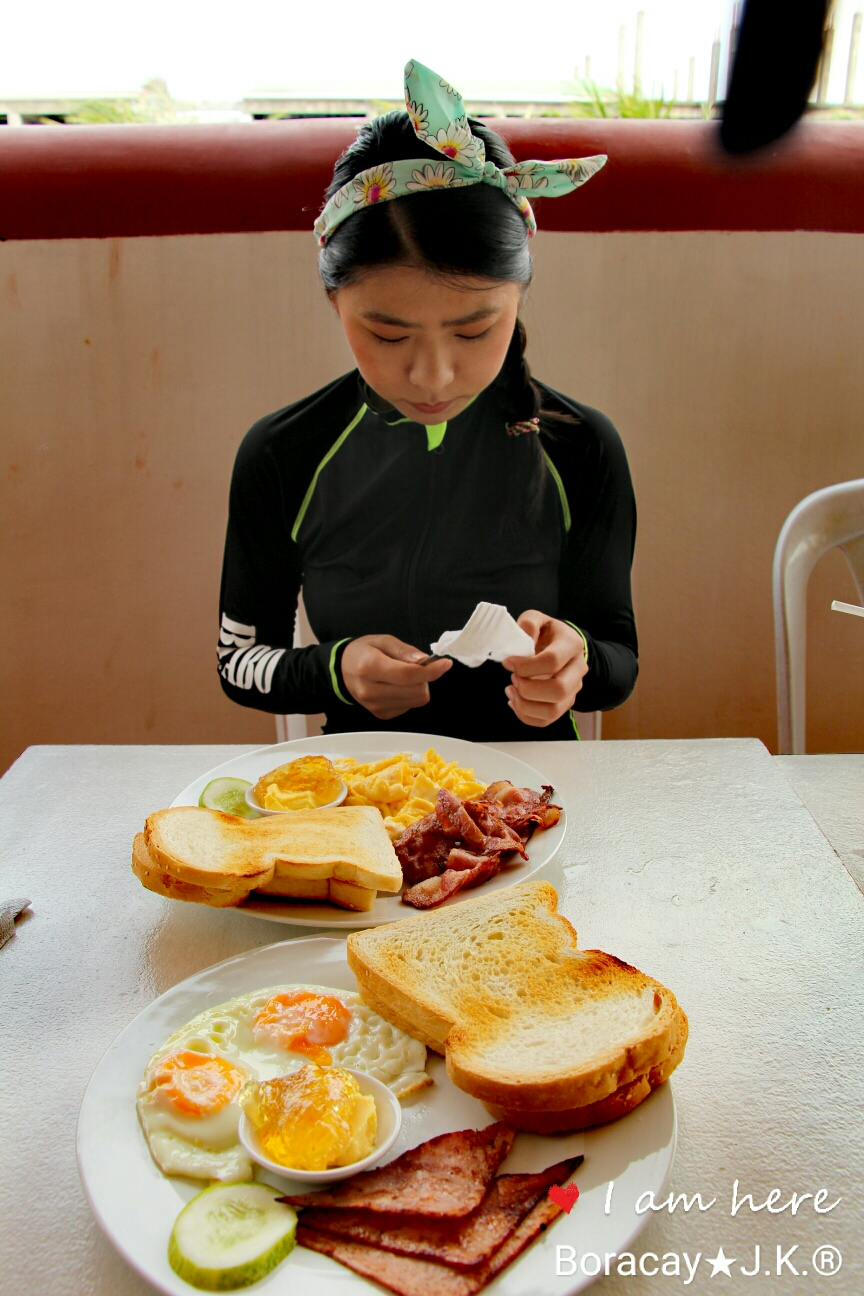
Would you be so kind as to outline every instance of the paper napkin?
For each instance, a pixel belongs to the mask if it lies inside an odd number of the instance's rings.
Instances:
[[[534,656],[534,643],[531,637],[520,627],[504,606],[480,601],[465,626],[460,631],[446,631],[436,643],[431,644],[431,653],[441,656],[448,656],[471,668],[477,667],[487,660],[499,662],[510,656]]]

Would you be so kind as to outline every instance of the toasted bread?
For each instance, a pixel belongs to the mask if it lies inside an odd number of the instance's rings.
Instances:
[[[492,1116],[523,1131],[544,1134],[581,1130],[617,1119],[631,1111],[643,1101],[653,1089],[665,1082],[683,1058],[688,1032],[687,1015],[679,1008],[678,1036],[672,1050],[664,1062],[636,1079],[621,1086],[605,1099],[576,1108],[530,1112],[513,1108],[504,1108],[488,1102],[484,1104]]]
[[[330,879],[325,878],[317,879],[298,878],[289,876],[281,877],[275,875],[270,881],[257,887],[256,893],[268,896],[277,896],[287,898],[327,900],[329,896]]]
[[[245,884],[248,891],[272,879],[275,865],[258,825],[271,823],[270,819],[250,821],[214,810],[197,807],[183,806],[159,811],[149,816],[145,824],[144,835],[147,848],[154,865],[181,882],[218,890],[234,890]]]
[[[245,884],[233,890],[208,888],[180,881],[154,864],[146,845],[144,833],[138,833],[133,841],[132,870],[145,888],[168,898],[209,905],[213,907],[233,907],[245,900],[249,893],[249,887]]]
[[[341,881],[334,877],[317,879],[299,878],[289,875],[277,875],[269,882],[257,888],[255,893],[266,896],[276,896],[288,899],[330,900],[340,906],[360,911],[367,911],[371,909],[377,896],[376,890],[359,886],[354,883]]]
[[[307,810],[249,820],[200,807],[179,807],[155,812],[146,822],[144,836],[152,865],[178,882],[214,890],[260,889],[278,879],[284,884],[275,894],[317,895],[323,888],[291,888],[291,881],[319,882],[334,879],[364,892],[382,890],[399,892],[402,881],[401,868],[379,812],[373,807],[343,807],[326,810]],[[351,890],[352,908],[367,904],[368,895],[356,896]],[[320,897],[331,894],[329,884]]]
[[[294,877],[311,879],[330,878],[367,889],[398,892],[402,885],[402,870],[379,811],[373,806],[345,806],[327,810],[302,810],[251,822],[251,827],[268,824],[267,830],[274,836],[272,850],[276,878]]]
[[[687,1025],[673,994],[658,982],[602,951],[578,951],[574,927],[557,912],[557,893],[547,882],[533,881],[389,925],[349,935],[347,955],[364,1001],[382,1016],[446,1056],[448,1074],[457,1086],[512,1117],[547,1112],[567,1113],[603,1101],[669,1062]],[[636,1086],[643,1098],[651,1088],[650,1080]]]
[[[360,886],[354,883],[341,880],[334,877],[329,880],[329,898],[335,903],[362,913],[371,910],[377,896],[377,891]]]

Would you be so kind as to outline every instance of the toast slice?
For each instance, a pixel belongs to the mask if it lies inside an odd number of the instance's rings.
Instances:
[[[153,866],[177,881],[214,890],[235,891],[244,884],[248,893],[277,879],[346,883],[366,892],[380,890],[398,892],[402,883],[402,871],[379,811],[373,807],[342,807],[325,810],[307,810],[249,820],[200,807],[178,807],[156,812],[146,820],[144,838]],[[369,896],[352,893],[353,897],[366,904]],[[277,894],[295,894],[286,888]]]
[[[277,875],[268,883],[256,888],[256,894],[292,899],[329,900],[343,907],[363,912],[370,911],[377,896],[376,890],[359,886],[354,883],[341,881],[335,878],[311,879]]]
[[[300,899],[328,900],[330,880],[326,878],[318,879],[295,878],[289,877],[278,877],[274,875],[270,881],[257,887],[255,892],[261,895]]]
[[[387,1019],[445,1056],[452,1082],[524,1128],[524,1121],[540,1113],[561,1113],[560,1122],[574,1119],[572,1111],[599,1103],[654,1072],[659,1076],[686,1039],[686,1021],[673,994],[658,982],[603,951],[578,951],[575,930],[557,911],[557,893],[547,882],[532,881],[389,925],[349,935],[346,952],[363,1000]],[[650,1080],[619,1096],[621,1101],[640,1101],[652,1087]]]
[[[268,858],[262,835],[251,831],[260,821],[250,821],[215,810],[186,806],[157,811],[146,819],[144,832],[145,842],[153,864],[180,882],[217,890],[234,890],[245,884],[247,891],[272,879],[275,866],[273,858]]]
[[[354,883],[332,878],[329,881],[329,897],[332,902],[344,907],[360,912],[368,912],[372,908],[377,896],[377,890],[363,887]]]
[[[679,1006],[678,1036],[670,1054],[664,1062],[633,1081],[623,1084],[605,1099],[566,1110],[528,1111],[500,1107],[488,1102],[484,1104],[489,1112],[498,1120],[505,1121],[523,1131],[544,1135],[582,1130],[616,1120],[630,1112],[669,1077],[683,1058],[688,1034],[688,1019]]]
[[[273,854],[276,879],[292,877],[311,879],[330,878],[367,889],[398,893],[402,885],[402,869],[379,811],[373,806],[344,806],[325,810],[303,810],[255,821],[247,821],[253,829],[265,823],[274,840]]]
[[[133,841],[132,870],[144,887],[167,898],[209,905],[213,907],[233,907],[243,902],[249,894],[249,887],[245,884],[234,889],[219,889],[203,887],[180,881],[154,864],[146,845],[144,833],[138,833]]]

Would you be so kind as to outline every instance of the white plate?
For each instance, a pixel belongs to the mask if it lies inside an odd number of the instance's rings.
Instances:
[[[515,784],[540,790],[543,783],[551,781],[532,766],[487,746],[437,735],[395,732],[324,735],[270,746],[239,756],[202,774],[176,797],[171,806],[197,805],[203,789],[213,778],[231,776],[254,782],[294,754],[311,753],[334,757],[351,756],[361,761],[372,761],[404,750],[422,757],[430,746],[448,761],[458,760],[461,766],[473,767],[479,780],[486,783],[507,778]],[[405,906],[397,895],[380,894],[372,909],[364,914],[342,909],[328,903],[276,899],[254,896],[239,906],[242,912],[267,920],[318,928],[353,929],[372,927],[411,916],[416,911]],[[566,829],[566,812],[554,828],[533,834],[527,848],[528,859],[510,865],[481,887],[484,892],[524,882],[552,859],[562,843]],[[455,904],[479,892],[470,889],[457,894],[444,904]],[[564,805],[556,793],[554,803]]]
[[[135,1093],[150,1057],[169,1035],[200,1012],[236,996],[277,984],[307,982],[356,990],[341,938],[315,937],[283,942],[254,950],[197,973],[152,1002],[119,1036],[97,1066],[85,1094],[78,1122],[77,1149],[81,1178],[95,1218],[126,1260],[161,1292],[177,1296],[192,1296],[194,1290],[173,1274],[167,1260],[168,1238],[179,1210],[203,1185],[164,1176],[152,1161],[136,1116]],[[651,1190],[659,1200],[674,1157],[677,1118],[669,1081],[629,1115],[612,1125],[577,1135],[548,1137],[520,1134],[503,1170],[532,1173],[568,1156],[584,1153],[585,1161],[575,1175],[581,1194],[570,1215],[563,1215],[488,1287],[490,1296],[572,1296],[594,1281],[580,1272],[572,1277],[556,1277],[556,1247],[563,1245],[599,1255],[627,1250],[651,1214],[636,1215],[634,1206],[642,1193]],[[387,1160],[439,1133],[466,1128],[484,1128],[491,1119],[480,1102],[457,1090],[447,1078],[442,1059],[430,1054],[429,1069],[436,1083],[404,1103],[402,1131]],[[380,1296],[380,1289],[328,1258],[299,1247],[263,1283],[269,1296]],[[261,1179],[279,1186],[292,1182],[262,1171]],[[616,1181],[609,1214],[604,1213],[609,1180]],[[305,1191],[293,1185],[285,1191]]]

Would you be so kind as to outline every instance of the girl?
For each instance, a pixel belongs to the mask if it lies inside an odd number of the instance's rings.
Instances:
[[[327,713],[326,732],[386,729],[397,715],[402,729],[484,741],[578,738],[573,712],[612,708],[630,696],[637,675],[637,645],[630,588],[636,510],[625,453],[614,427],[603,415],[533,380],[524,359],[526,333],[516,313],[532,276],[528,240],[535,228],[527,193],[557,196],[587,181],[606,158],[516,164],[500,136],[466,115],[460,95],[416,61],[406,68],[406,112],[394,111],[368,123],[337,163],[317,229],[321,278],[357,362],[357,370],[254,425],[240,447],[233,475],[221,594],[220,681],[228,697],[241,704],[276,713]],[[480,599],[505,605],[535,642],[535,654],[469,669],[448,659],[422,664],[432,641],[465,623]],[[317,646],[291,647],[300,585]]]

